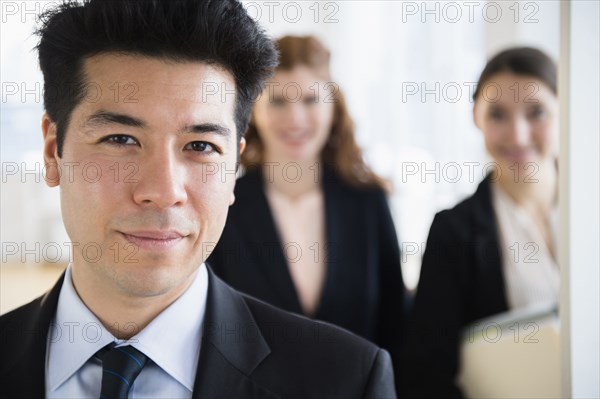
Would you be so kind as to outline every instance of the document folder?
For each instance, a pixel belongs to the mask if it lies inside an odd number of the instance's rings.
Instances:
[[[556,307],[537,307],[511,311],[480,320],[465,328],[460,351],[460,372],[458,383],[467,398],[560,398],[560,341],[559,337],[560,327]]]

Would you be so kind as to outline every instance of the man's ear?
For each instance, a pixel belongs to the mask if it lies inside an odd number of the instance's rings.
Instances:
[[[239,154],[241,155],[245,149],[246,147],[246,141],[244,137],[243,136],[240,140],[239,147]],[[229,204],[230,206],[234,204],[235,200],[235,195],[233,191],[233,189],[230,196],[230,200]]]
[[[243,136],[240,140],[239,147],[239,153],[242,154],[246,147],[246,141],[244,137]]]
[[[45,183],[50,187],[54,187],[60,185],[60,170],[57,144],[56,127],[56,123],[51,120],[47,113],[44,113],[42,117],[41,124],[44,142],[44,148],[43,153],[46,173],[44,175]]]

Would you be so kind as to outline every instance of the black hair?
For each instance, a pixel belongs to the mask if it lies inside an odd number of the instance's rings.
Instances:
[[[37,47],[40,65],[44,78],[44,107],[49,116],[57,125],[57,139],[58,155],[62,156],[62,147],[72,111],[83,100],[86,85],[83,67],[85,58],[110,52],[145,56],[182,62],[199,61],[220,66],[233,75],[236,86],[235,120],[238,142],[246,130],[255,98],[261,93],[264,83],[272,74],[277,62],[277,52],[273,43],[237,0],[85,0],[81,2],[65,0],[62,4],[40,16],[41,24],[36,33],[41,37]]]
[[[482,88],[489,80],[494,75],[504,72],[533,77],[543,82],[557,95],[557,69],[553,60],[543,52],[537,49],[529,47],[519,47],[505,50],[499,53],[489,60],[481,74],[475,91],[473,95],[473,100],[476,100]]]

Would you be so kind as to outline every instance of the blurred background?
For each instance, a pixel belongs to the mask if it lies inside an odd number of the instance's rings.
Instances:
[[[344,92],[357,127],[358,140],[370,165],[394,185],[390,201],[402,252],[402,269],[407,287],[413,290],[417,285],[421,258],[429,227],[436,211],[452,206],[473,192],[489,167],[482,138],[472,122],[472,95],[479,73],[490,56],[507,47],[527,45],[537,47],[559,62],[563,88],[573,83],[573,92],[562,93],[563,113],[589,107],[591,119],[571,119],[560,127],[583,132],[592,125],[587,137],[594,137],[595,152],[591,204],[598,205],[598,99],[598,4],[596,0],[565,3],[557,0],[531,1],[385,1],[369,0],[347,1],[243,1],[248,11],[274,39],[287,34],[309,34],[318,36],[331,50],[333,79]],[[33,33],[38,13],[56,5],[57,1],[1,1],[1,66],[0,139],[2,171],[0,212],[1,224],[0,313],[4,313],[41,293],[50,286],[69,260],[69,241],[61,220],[58,189],[48,189],[43,181],[42,141],[40,119],[43,109],[42,77],[38,67]],[[578,239],[578,227],[587,216],[578,213],[577,223],[564,220],[566,228],[560,244],[570,243],[568,249],[562,249],[561,261],[578,266],[565,281],[560,304],[585,313],[570,315],[570,328],[562,339],[570,377],[566,393],[571,385],[582,387],[577,378],[596,382],[592,389],[578,392],[597,392],[597,377],[586,373],[598,371],[597,362],[569,366],[579,361],[569,353],[585,355],[588,348],[582,345],[591,335],[594,353],[598,353],[598,265],[597,242],[584,244],[597,249],[593,259],[589,258],[589,250],[577,252]],[[579,176],[561,163],[562,186],[583,195],[586,176]],[[574,88],[585,89],[587,76],[592,76],[597,96],[590,100],[578,96]],[[597,208],[590,227],[592,241],[598,237]],[[561,46],[572,52],[565,71]],[[585,330],[584,320],[595,321],[595,328]],[[576,142],[577,148],[586,149],[585,138]],[[561,156],[576,158],[570,153],[563,147]],[[594,299],[591,304],[584,301],[584,294]],[[561,205],[564,214],[570,203]],[[561,144],[568,142],[563,133]],[[578,19],[585,20],[580,29]]]
[[[379,174],[393,182],[393,191],[390,200],[403,256],[402,268],[407,286],[415,289],[418,279],[420,261],[429,227],[435,212],[451,206],[472,193],[486,173],[487,160],[481,135],[472,122],[472,93],[479,74],[488,57],[502,49],[516,45],[537,46],[558,61],[559,51],[559,1],[535,1],[423,2],[401,1],[243,1],[248,12],[275,38],[288,34],[317,35],[331,49],[333,78],[346,95],[351,113],[357,126],[357,135],[368,162]],[[69,256],[68,240],[61,221],[58,191],[47,188],[43,182],[42,143],[39,123],[43,107],[43,82],[35,54],[36,37],[32,35],[36,22],[36,15],[55,5],[56,1],[36,2],[2,2],[2,100],[1,104],[2,208],[2,241],[19,245],[5,244],[1,263],[43,262],[66,263]]]

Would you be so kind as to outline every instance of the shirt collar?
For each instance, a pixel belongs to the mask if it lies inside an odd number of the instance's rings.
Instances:
[[[166,372],[191,391],[193,390],[199,356],[202,328],[206,307],[208,288],[208,273],[204,263],[199,269],[195,279],[187,290],[173,303],[161,313],[145,328],[130,340],[130,344],[140,350]]]
[[[72,283],[71,265],[67,268],[59,297],[55,319],[51,324],[48,335],[47,382],[50,390],[55,390],[82,367],[96,352],[111,342],[116,342],[120,345],[132,345],[141,351],[167,373],[191,391],[195,380],[200,348],[200,340],[208,290],[208,275],[204,263],[199,269],[194,281],[180,297],[154,319],[149,325],[128,341],[119,340],[110,333],[80,299]]]
[[[55,318],[49,329],[48,336],[47,383],[50,390],[55,390],[86,363],[98,350],[115,340],[114,336],[110,333],[80,299],[72,283],[71,264],[66,271],[58,302]]]

